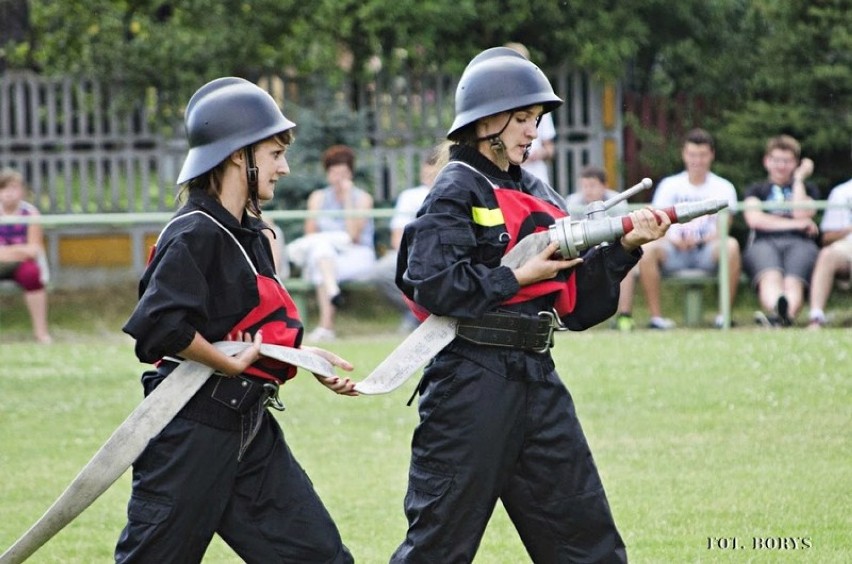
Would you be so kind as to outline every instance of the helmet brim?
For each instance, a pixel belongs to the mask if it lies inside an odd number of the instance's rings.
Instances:
[[[177,180],[177,184],[182,184],[211,170],[217,166],[236,150],[243,147],[233,147],[232,139],[224,139],[205,145],[194,147],[189,150],[183,164]],[[259,131],[255,139],[249,138],[244,146],[248,146],[293,128],[297,125],[284,117],[280,123],[276,123],[265,130]]]
[[[503,47],[495,47],[482,52],[471,60],[460,78],[456,91],[455,100],[456,116],[446,136],[451,139],[462,129],[485,117],[520,108],[542,105],[544,113],[552,111],[564,102],[554,93],[551,83],[541,69],[516,51]]]
[[[190,99],[185,112],[185,128],[190,147],[177,179],[177,184],[182,184],[211,170],[236,151],[295,127],[295,123],[286,118],[278,105],[269,93],[247,80],[236,77],[222,77],[205,84]]]

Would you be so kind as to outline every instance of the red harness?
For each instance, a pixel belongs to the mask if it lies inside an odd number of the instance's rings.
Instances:
[[[555,206],[535,197],[516,190],[496,188],[494,192],[505,221],[506,229],[511,238],[505,252],[511,250],[521,239],[530,234],[545,231],[558,219],[567,216],[566,212]],[[555,308],[560,317],[574,310],[576,302],[576,288],[575,277],[572,271],[566,280],[563,274],[554,279],[542,281],[523,287],[511,298],[503,303],[510,304],[527,301],[556,292]]]
[[[506,230],[510,237],[510,241],[504,253],[508,252],[525,236],[545,230],[558,219],[568,215],[565,211],[545,201],[514,189],[497,187],[482,173],[464,162],[456,161],[450,164],[462,165],[483,176],[491,185],[504,221]],[[521,288],[515,295],[504,302],[506,305],[528,301],[556,292],[554,307],[560,317],[573,311],[576,303],[576,283],[573,271],[567,277],[562,273],[552,280],[541,281]],[[414,315],[422,322],[430,313],[421,306],[404,296],[405,301]]]
[[[494,192],[506,223],[506,230],[511,237],[505,252],[509,252],[519,241],[528,235],[547,230],[556,220],[569,215],[555,206],[528,194],[506,188],[497,188]],[[527,301],[556,292],[556,300],[553,305],[560,317],[572,312],[577,301],[577,286],[573,271],[567,278],[562,274],[551,280],[543,280],[522,288],[513,296],[503,303],[510,304]]]
[[[283,286],[275,279],[256,274],[259,297],[259,303],[233,328],[232,332],[243,331],[253,335],[261,329],[264,343],[298,348],[302,326],[297,308],[292,298]],[[245,373],[264,378],[275,380],[280,382],[295,377],[296,367],[277,360],[261,356],[253,365],[246,369]]]
[[[172,220],[198,213],[207,217],[226,232],[238,246],[255,275],[260,302],[240,321],[230,330],[231,334],[241,331],[253,335],[261,329],[264,343],[290,347],[298,347],[301,341],[302,325],[297,308],[291,296],[277,279],[259,274],[245,250],[231,233],[215,219],[202,211],[195,211]],[[277,360],[262,357],[244,371],[248,374],[280,383],[294,377],[297,367]],[[150,251],[149,263],[156,250],[156,244]],[[171,222],[163,229],[164,233]]]

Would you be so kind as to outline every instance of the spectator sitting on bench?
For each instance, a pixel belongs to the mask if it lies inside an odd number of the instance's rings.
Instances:
[[[43,267],[39,263],[44,254],[43,232],[41,226],[35,223],[22,223],[12,224],[0,224],[0,279],[12,279],[24,290],[24,300],[30,317],[35,338],[39,343],[48,344],[52,342],[47,323],[47,295],[43,280],[46,274]],[[15,170],[5,169],[0,172],[0,216],[38,216],[39,212],[36,207],[24,200],[27,189],[22,175]]]
[[[315,217],[306,218],[304,226],[304,236],[288,244],[287,250],[290,260],[303,269],[303,275],[315,285],[319,312],[318,326],[305,339],[314,342],[335,340],[334,322],[336,310],[343,304],[339,281],[368,280],[376,261],[374,242],[374,223],[372,218],[365,216],[329,215],[321,213]],[[354,185],[355,152],[346,145],[335,145],[325,150],[322,160],[328,182],[327,187],[313,191],[308,197],[307,210],[312,212],[370,210],[374,207],[372,195]]]
[[[400,332],[405,333],[410,332],[418,326],[419,322],[407,305],[395,281],[398,251],[405,227],[410,222],[414,220],[431,187],[436,175],[439,171],[438,161],[439,155],[439,148],[435,147],[425,155],[420,164],[420,185],[406,189],[398,194],[393,215],[390,221],[390,247],[384,255],[378,261],[372,274],[372,279],[381,293],[400,311],[402,318],[399,328]]]
[[[638,265],[640,278],[650,313],[649,328],[666,330],[675,327],[675,323],[670,319],[663,317],[660,296],[662,274],[667,274],[688,269],[697,269],[710,273],[715,272],[718,267],[720,251],[717,228],[717,213],[696,218],[684,224],[674,224],[663,238],[643,246],[644,254]],[[715,155],[715,145],[712,135],[701,129],[693,129],[686,134],[682,147],[681,156],[686,169],[677,174],[664,178],[656,188],[651,205],[658,210],[683,202],[696,201],[708,199],[725,199],[733,208],[737,203],[737,193],[734,184],[710,171]],[[736,238],[728,237],[725,243],[727,247],[730,299],[732,304],[736,294],[741,268],[740,248]],[[721,328],[724,322],[720,313],[715,320],[715,325]]]
[[[275,270],[279,278],[283,281],[290,277],[290,262],[288,256],[286,242],[284,234],[281,228],[273,221],[267,218],[263,218],[264,223],[268,226],[263,232],[269,241],[271,246]]]
[[[606,173],[602,168],[595,166],[586,166],[581,171],[579,181],[579,191],[569,195],[566,199],[566,204],[571,217],[578,220],[584,218],[585,209],[588,204],[595,201],[607,200],[617,196],[618,192],[609,188],[607,182]],[[622,331],[628,331],[633,330],[632,307],[636,275],[636,267],[621,281],[616,322],[616,328]],[[629,211],[628,201],[621,201],[608,210],[607,214],[611,216],[627,215]]]
[[[755,312],[755,321],[766,326],[791,326],[803,304],[805,288],[810,280],[819,250],[816,240],[819,230],[813,218],[816,212],[814,208],[772,209],[763,210],[763,202],[804,203],[821,198],[817,187],[804,181],[813,173],[813,162],[809,159],[800,159],[800,144],[787,134],[771,138],[767,143],[763,163],[768,173],[768,179],[748,187],[744,197],[744,218],[751,230],[750,242],[744,253],[743,266],[757,290],[762,311]]]
[[[828,199],[828,206],[820,225],[824,246],[819,252],[813,272],[810,287],[809,318],[809,328],[816,329],[821,328],[826,322],[824,310],[832,289],[835,277],[839,275],[852,276],[852,178],[846,182],[835,187],[830,193]]]

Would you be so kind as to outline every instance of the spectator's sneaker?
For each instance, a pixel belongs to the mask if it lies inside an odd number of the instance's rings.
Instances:
[[[714,327],[718,329],[724,328],[724,319],[722,314],[718,314],[714,320]],[[733,319],[730,319],[729,326],[734,327],[737,325]]]
[[[782,295],[779,297],[775,307],[775,312],[781,325],[787,327],[792,325],[792,321],[789,315],[789,305],[786,297]]]
[[[346,304],[346,300],[342,292],[338,292],[337,294],[333,295],[330,299],[331,303],[335,308],[339,309],[343,308]]]
[[[822,328],[826,323],[825,313],[821,310],[812,310],[810,314],[809,324],[808,324],[807,328],[813,330]]]
[[[648,328],[652,329],[661,330],[668,330],[672,329],[676,327],[676,323],[672,320],[668,318],[656,317],[652,317],[649,322]]]
[[[336,340],[336,335],[334,331],[318,326],[306,336],[305,340],[311,342],[327,342]]]
[[[633,330],[635,325],[634,321],[631,315],[625,314],[618,314],[616,321],[616,329],[622,332],[629,332]]]

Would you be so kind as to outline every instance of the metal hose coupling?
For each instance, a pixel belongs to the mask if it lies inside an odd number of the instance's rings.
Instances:
[[[633,222],[629,215],[622,216],[575,220],[570,217],[559,219],[549,227],[549,241],[559,243],[559,252],[563,258],[570,259],[579,257],[583,251],[605,242],[613,242],[625,234],[633,230]],[[718,199],[680,203],[662,210],[667,214],[673,223],[685,223],[697,217],[715,213],[729,205],[727,200]]]

